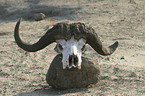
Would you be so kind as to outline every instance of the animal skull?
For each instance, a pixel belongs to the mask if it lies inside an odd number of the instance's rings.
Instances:
[[[63,69],[67,68],[66,67],[70,68],[75,67],[73,68],[78,67],[76,68],[81,69],[81,64],[82,60],[81,57],[83,52],[84,54],[86,41],[85,39],[81,39],[77,41],[77,40],[74,39],[74,35],[71,39],[66,41],[67,40],[60,39],[62,40],[57,40],[56,42],[58,43],[56,49],[58,53],[62,53],[63,59],[62,57]]]
[[[63,68],[64,70],[67,66],[69,68],[76,67],[80,69],[81,69],[81,64],[82,60],[81,57],[85,50],[85,44],[87,44],[87,43],[97,52],[101,55],[105,56],[110,55],[115,51],[118,46],[118,42],[117,41],[113,44],[107,48],[103,47],[102,43],[97,35],[97,33],[91,27],[87,26],[84,24],[79,22],[77,23],[68,24],[66,23],[59,23],[55,25],[50,29],[46,32],[46,34],[41,37],[36,43],[32,44],[25,43],[25,42],[21,40],[19,33],[19,27],[21,19],[17,22],[14,32],[14,37],[16,42],[18,46],[26,51],[31,52],[35,52],[40,50],[44,48],[50,44],[54,42],[58,42],[57,43],[56,51],[62,54],[63,58],[62,57]]]

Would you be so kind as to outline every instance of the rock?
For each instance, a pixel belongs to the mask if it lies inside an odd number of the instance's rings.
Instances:
[[[52,88],[60,89],[64,89],[79,88],[86,87],[91,84],[92,86],[92,84],[96,84],[98,82],[100,73],[100,70],[97,63],[95,61],[91,61],[90,59],[83,57],[82,58],[82,64],[81,69],[74,68],[70,69],[62,69],[62,55],[57,55],[52,62],[46,76],[46,80],[49,85],[53,87]]]
[[[123,55],[120,59],[123,60],[121,59],[125,59],[125,57]]]
[[[45,14],[41,13],[36,13],[38,14],[34,14],[34,18],[37,22],[38,21],[42,20],[46,17]]]
[[[113,70],[115,74],[119,72],[119,68],[115,67],[114,68]]]
[[[129,2],[127,3],[135,4],[137,3],[133,0],[129,0]]]
[[[109,76],[100,76],[101,81],[102,80],[111,79]]]
[[[131,72],[129,75],[129,77],[133,77],[137,78],[137,74],[135,72]]]

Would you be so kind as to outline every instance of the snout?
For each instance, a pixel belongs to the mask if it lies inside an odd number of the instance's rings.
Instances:
[[[69,66],[67,67],[71,68],[74,67],[74,68],[78,66],[78,59],[77,55],[72,54],[74,55],[69,55]]]

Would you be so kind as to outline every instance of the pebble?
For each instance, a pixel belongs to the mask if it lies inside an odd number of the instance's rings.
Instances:
[[[46,16],[44,13],[36,13],[38,14],[34,14],[34,17],[35,21],[39,21],[44,19]]]
[[[123,55],[120,59],[123,60],[121,59],[125,59],[125,57]]]
[[[137,74],[135,72],[131,72],[133,73],[129,74],[129,77],[137,77]]]

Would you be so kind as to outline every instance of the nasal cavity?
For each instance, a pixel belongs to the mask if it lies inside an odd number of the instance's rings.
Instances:
[[[76,67],[78,63],[78,57],[75,55],[70,55],[69,58],[69,66],[72,66],[73,63]]]

